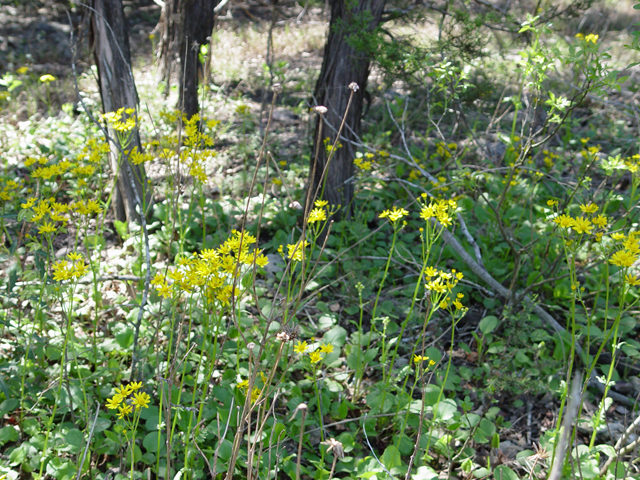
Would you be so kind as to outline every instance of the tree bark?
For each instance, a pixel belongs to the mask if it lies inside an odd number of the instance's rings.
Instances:
[[[183,33],[178,44],[180,59],[180,69],[179,76],[180,82],[178,108],[186,114],[188,119],[199,111],[198,94],[198,85],[200,77],[204,77],[202,65],[199,61],[200,45],[208,43],[214,26],[214,10],[217,0],[182,0]]]
[[[121,0],[92,0],[89,5],[90,25],[90,41],[97,67],[100,92],[104,113],[115,111],[122,107],[137,109],[138,97],[131,68],[130,51],[123,8]],[[132,164],[127,156],[123,156],[120,148],[110,142],[110,163],[113,173],[118,175],[113,196],[113,203],[116,219],[120,221],[139,221],[139,215],[143,208],[138,202],[144,202],[144,207],[148,207],[151,199],[150,188],[142,189],[147,182],[144,167]],[[136,128],[130,132],[130,142],[126,147],[127,151],[136,146],[141,152],[141,147],[138,129]],[[118,138],[115,131],[109,127],[109,135],[114,141]]]
[[[328,37],[325,47],[321,72],[316,85],[314,96],[317,105],[326,107],[328,111],[324,116],[317,116],[314,139],[314,149],[311,160],[311,202],[316,191],[322,192],[322,198],[334,206],[341,205],[337,218],[347,218],[351,217],[354,188],[351,180],[354,173],[353,160],[355,156],[355,147],[347,141],[341,140],[342,147],[337,149],[327,166],[328,154],[323,141],[329,137],[328,145],[333,145],[348,104],[351,91],[347,86],[354,81],[360,87],[354,94],[341,136],[349,140],[356,140],[359,135],[364,93],[368,78],[371,59],[367,51],[358,48],[353,44],[357,37],[369,34],[379,25],[386,0],[331,0],[331,18]],[[320,129],[320,123],[323,119],[325,124]],[[315,149],[319,145],[317,158]]]

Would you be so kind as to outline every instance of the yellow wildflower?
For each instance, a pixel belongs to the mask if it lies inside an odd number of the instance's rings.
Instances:
[[[590,221],[584,217],[580,217],[573,220],[572,228],[578,233],[582,234],[585,233],[589,234],[593,228]]]
[[[587,203],[589,204],[582,204],[581,203],[580,208],[583,213],[596,213],[599,208],[598,206],[592,203]]]
[[[302,342],[298,341],[297,345],[294,347],[294,351],[298,353],[303,354],[305,353],[308,347],[308,345],[306,341]]]
[[[43,234],[52,233],[56,231],[58,229],[50,222],[46,222],[39,228],[38,233]]]
[[[410,213],[406,209],[393,206],[392,210],[386,210],[382,212],[379,216],[379,218],[388,218],[392,224]]]
[[[310,224],[323,221],[327,219],[326,212],[323,208],[315,208],[310,212],[308,222]]]
[[[320,352],[316,351],[309,353],[309,357],[312,364],[318,363],[322,358]]]
[[[322,344],[320,348],[320,351],[328,354],[333,352],[334,350],[334,348],[332,344]]]
[[[561,228],[568,228],[573,226],[573,218],[567,215],[564,214],[557,217],[552,220]]]
[[[635,262],[639,256],[633,254],[627,250],[620,250],[614,254],[609,261],[610,263],[623,268],[631,267]]]
[[[148,406],[150,402],[150,396],[146,393],[144,392],[140,393],[136,392],[132,401],[133,407],[134,405],[137,411],[141,408],[148,408]]]

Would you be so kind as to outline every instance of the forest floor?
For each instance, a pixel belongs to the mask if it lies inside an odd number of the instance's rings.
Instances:
[[[307,9],[299,5],[278,7],[276,18],[272,6],[259,0],[251,3],[230,2],[219,14],[212,44],[212,89],[206,92],[202,114],[232,123],[239,106],[246,106],[257,121],[246,127],[241,120],[235,120],[234,127],[219,138],[219,157],[207,168],[211,178],[206,195],[223,195],[237,183],[246,181],[243,159],[237,155],[237,146],[245,142],[254,146],[259,136],[246,129],[262,130],[265,126],[271,85],[276,82],[284,84],[284,95],[274,111],[274,160],[300,165],[300,169],[292,171],[290,180],[300,188],[304,187],[306,171],[302,156],[308,155],[312,125],[309,108],[313,103],[311,96],[322,60],[322,53],[327,31],[327,10],[312,1]],[[71,66],[74,48],[81,89],[94,104],[99,102],[88,44],[87,24],[78,8],[69,12],[60,2],[44,2],[44,6],[31,1],[17,5],[5,1],[0,10],[0,76],[12,72],[27,63],[31,71],[39,75],[52,74],[61,80],[48,101],[60,106],[68,102],[79,108]],[[477,451],[478,456],[491,457],[491,465],[512,464],[520,451],[533,448],[541,432],[555,426],[559,403],[551,393],[519,393],[505,390],[491,400],[511,426],[500,434],[500,448],[492,450],[488,445]],[[151,0],[124,1],[137,84],[143,111],[157,112],[177,104],[176,78],[172,78],[168,95],[160,90],[154,59],[154,30],[160,15],[160,7]],[[624,29],[639,18],[631,16],[630,2],[619,2],[614,6],[594,7],[586,16],[573,21],[592,25],[594,32],[606,27],[613,54],[612,63],[630,64],[634,56],[622,47],[629,38]],[[609,431],[602,433],[602,437],[618,435],[630,421],[631,409],[614,401],[608,408]],[[482,317],[493,312],[477,304],[459,327],[458,338],[470,344]],[[617,384],[617,390],[633,399],[640,399],[640,382],[637,377],[638,367],[635,363],[630,368],[635,373]],[[452,351],[457,366],[474,368],[478,355],[455,347]],[[379,72],[374,71],[370,84],[372,110],[385,104],[377,89],[382,84]],[[619,98],[611,97],[607,101],[638,105],[638,91],[625,87]],[[24,106],[4,121],[16,123],[28,120],[34,112]],[[121,247],[118,235],[112,235],[105,258],[111,257]],[[435,22],[427,22],[417,30],[422,36],[432,34],[438,30]],[[347,307],[339,296],[330,302],[332,311],[340,311]],[[377,118],[375,113],[364,119],[365,128],[374,128]],[[596,405],[585,399],[584,410],[590,415],[596,410]],[[478,391],[470,384],[467,391],[473,402],[478,396]],[[637,67],[629,71],[632,85],[639,75]],[[71,22],[77,45],[70,47]],[[590,431],[585,427],[581,441],[588,441]],[[150,170],[151,179],[159,177],[163,172]],[[44,98],[38,101],[43,116]],[[320,317],[321,309],[308,311]],[[272,37],[272,50],[267,44]]]

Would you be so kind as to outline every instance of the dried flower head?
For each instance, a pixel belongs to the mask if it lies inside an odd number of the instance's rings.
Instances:
[[[326,114],[328,110],[327,109],[326,107],[322,106],[316,106],[315,108],[314,106],[314,111],[319,114],[322,115]]]
[[[354,92],[357,92],[359,89],[359,87],[357,83],[355,82],[351,82],[348,86],[348,88]]]
[[[280,83],[275,83],[274,85],[273,83],[272,89],[274,93],[278,94],[282,92],[282,84]]]
[[[332,437],[328,440],[320,443],[328,446],[327,453],[331,452],[333,450],[334,455],[339,459],[344,459],[344,453],[343,444],[339,441]]]

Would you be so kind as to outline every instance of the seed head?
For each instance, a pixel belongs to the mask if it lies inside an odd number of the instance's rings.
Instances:
[[[322,115],[326,114],[328,110],[325,106],[316,106],[315,108],[314,106],[314,111],[319,114]]]
[[[344,458],[344,453],[343,444],[339,441],[334,438],[330,438],[330,439],[320,443],[328,446],[327,453],[333,450],[335,456],[339,459]]]
[[[359,87],[357,83],[355,82],[351,82],[348,86],[348,88],[354,92],[357,92],[359,89]]]
[[[282,92],[282,84],[280,83],[275,83],[274,85],[273,83],[272,89],[274,93],[278,94]]]

